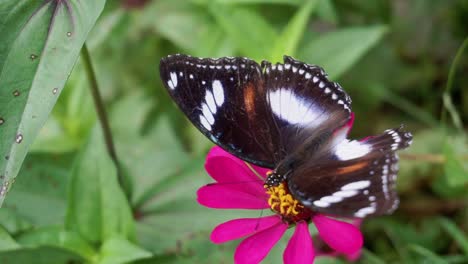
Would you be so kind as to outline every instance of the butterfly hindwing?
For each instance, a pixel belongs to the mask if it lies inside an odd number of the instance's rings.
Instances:
[[[323,213],[343,217],[364,217],[394,212],[398,204],[398,198],[395,188],[396,179],[398,170],[398,158],[395,151],[408,147],[411,142],[412,137],[410,133],[404,132],[401,128],[388,130],[383,134],[360,141],[354,141],[344,140],[337,144],[331,144],[329,149],[334,159],[307,161],[296,168],[288,178],[288,185],[292,194],[306,206]]]

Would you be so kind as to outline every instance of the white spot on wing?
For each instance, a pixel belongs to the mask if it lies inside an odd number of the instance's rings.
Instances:
[[[361,208],[361,209],[357,211],[354,215],[357,217],[362,217],[360,218],[367,216],[367,215],[375,212],[375,207],[371,206],[369,207]]]
[[[222,106],[222,103],[223,105],[225,99],[224,96],[224,92],[223,87],[220,81],[219,80],[215,80],[212,84],[213,92],[216,103],[218,106]]]
[[[278,89],[278,90],[269,92],[268,96],[271,108],[275,115],[284,120],[292,124],[301,124],[310,126],[314,124],[319,124],[326,120],[328,117],[320,107],[311,103],[307,102],[298,96],[292,91],[288,89]]]
[[[320,201],[324,201],[330,203],[334,203],[339,202],[343,200],[343,197],[338,196],[334,196],[333,195],[329,196],[326,196],[321,198]]]
[[[328,207],[330,204],[324,201],[318,200],[316,201],[314,201],[313,204],[318,207]]]
[[[350,141],[345,139],[335,146],[335,156],[336,156],[341,160],[348,160],[358,158],[363,156],[367,154],[371,151],[371,147],[367,144],[363,142],[355,141],[356,140]]]
[[[368,180],[361,180],[363,181],[358,181],[347,184],[341,187],[341,190],[345,191],[348,190],[358,190],[366,188],[370,186],[370,181]]]
[[[203,126],[204,127],[209,131],[211,131],[212,127],[211,126],[208,122],[206,118],[202,115],[200,115],[200,122]]]
[[[206,105],[208,104],[203,103],[202,106],[202,111],[203,115],[209,123],[211,125],[215,124],[214,123],[214,117],[211,111],[210,111],[208,106]]]
[[[205,100],[211,112],[214,114],[218,111],[217,110],[214,98],[212,93],[208,90],[206,91]]]
[[[171,80],[169,81],[168,81],[168,84],[171,89],[175,89],[176,88],[178,83],[177,74],[175,72],[171,72],[170,75]],[[171,82],[170,84],[169,82]]]
[[[358,191],[354,190],[345,190],[347,191],[342,190],[340,191],[338,191],[332,194],[334,196],[341,197],[345,198],[354,196],[358,194]]]

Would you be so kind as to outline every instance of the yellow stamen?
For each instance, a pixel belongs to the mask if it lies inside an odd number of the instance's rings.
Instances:
[[[268,202],[272,210],[286,217],[290,217],[297,216],[304,208],[304,206],[290,194],[289,193],[285,184],[286,183],[282,183],[277,186],[270,187],[266,186],[267,192],[270,196]]]

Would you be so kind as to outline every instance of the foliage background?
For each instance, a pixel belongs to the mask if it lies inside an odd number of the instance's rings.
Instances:
[[[199,206],[195,199],[197,188],[210,181],[203,168],[205,154],[212,144],[193,128],[169,99],[160,81],[157,67],[162,56],[174,53],[186,53],[201,57],[240,56],[278,61],[285,53],[307,62],[323,66],[333,80],[338,81],[352,97],[356,120],[351,137],[363,137],[403,123],[414,136],[414,145],[402,154],[398,186],[402,202],[395,215],[366,220],[362,228],[366,239],[361,263],[468,263],[468,156],[465,125],[468,120],[468,53],[460,48],[468,35],[468,2],[461,0],[446,1],[402,0],[351,1],[341,0],[302,1],[270,0],[186,0],[113,0],[106,3],[104,10],[86,40],[108,114],[120,164],[117,168],[106,151],[94,105],[84,61],[78,60],[51,114],[32,145],[13,186],[0,210],[0,263],[231,263],[236,242],[213,246],[208,239],[211,228],[224,220],[245,216],[256,217],[252,213],[211,210]],[[286,240],[282,241],[264,263],[279,263]],[[345,263],[343,259],[320,258],[319,263]],[[0,14],[9,12],[6,4],[0,5]],[[125,180],[119,187],[117,174]],[[458,51],[458,63],[453,63]],[[3,29],[10,25],[0,23]]]

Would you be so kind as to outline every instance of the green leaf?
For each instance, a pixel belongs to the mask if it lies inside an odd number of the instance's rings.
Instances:
[[[216,4],[213,4],[209,6],[211,13],[226,33],[231,41],[235,44],[238,50],[244,55],[256,60],[261,60],[266,58],[269,54],[269,48],[278,38],[277,34],[272,26],[265,19],[249,9]]]
[[[24,165],[21,169],[15,185],[10,194],[5,201],[4,207],[13,211],[19,216],[26,219],[36,227],[48,225],[61,224],[64,222],[64,218],[66,206],[66,195],[70,172],[70,168],[73,162],[74,154],[59,155],[39,154],[31,154],[26,157]]]
[[[54,108],[50,117],[40,131],[35,141],[30,148],[30,152],[36,152],[61,153],[73,151],[82,146],[94,124],[96,119],[95,111],[91,95],[89,91],[89,83],[84,71],[82,63],[79,61],[75,66],[69,78],[61,95]]]
[[[94,249],[78,234],[74,232],[63,230],[58,227],[47,227],[38,229],[25,233],[18,237],[18,243],[25,247],[32,247],[49,246],[61,248],[66,249],[90,261],[96,253]]]
[[[200,43],[202,43],[207,39],[218,39],[219,35],[212,22],[207,15],[206,11],[200,9],[188,1],[172,0],[163,0],[159,1],[154,1],[146,6],[142,13],[136,13],[134,18],[136,22],[154,30],[162,36],[168,39],[180,48],[190,53],[194,55],[203,55],[193,53],[199,50]]]
[[[443,229],[456,241],[464,253],[468,256],[468,237],[465,235],[463,230],[458,227],[457,226],[454,222],[448,219],[444,218],[439,218],[438,220]]]
[[[304,1],[302,0],[215,0],[216,2],[224,4],[278,4],[295,5],[299,5]]]
[[[153,252],[159,254],[172,250],[176,250],[180,241],[184,241],[194,233],[199,232],[206,232],[205,240],[209,240],[208,232],[217,225],[231,219],[246,217],[259,217],[261,213],[244,210],[230,210],[222,211],[206,208],[200,205],[196,201],[196,193],[197,189],[212,181],[203,170],[203,161],[195,161],[190,166],[183,168],[180,174],[172,175],[171,180],[161,182],[159,185],[155,185],[152,190],[153,196],[140,208],[142,217],[137,223],[137,229],[139,240],[145,248],[147,248]],[[158,243],[154,243],[155,239],[163,237]]]
[[[113,264],[128,263],[134,261],[151,257],[152,255],[151,253],[141,248],[136,245],[125,239],[119,238],[112,238],[105,241],[101,248],[99,259],[96,263],[101,264]]]
[[[319,65],[324,68],[329,75],[331,79],[336,79],[340,76],[356,63],[365,53],[378,43],[387,31],[387,27],[380,25],[376,26],[360,27],[342,29],[325,34],[306,45],[299,57],[310,63]]]
[[[363,247],[362,253],[362,257],[365,261],[365,263],[374,264],[385,264],[385,261],[383,260],[378,256],[372,252],[364,248]]]
[[[317,257],[314,261],[315,264],[345,264],[345,262],[335,257],[324,256],[322,257]]]
[[[411,244],[410,246],[409,244],[409,249],[419,254],[424,257],[425,257],[425,261],[429,261],[429,263],[440,264],[444,264],[449,263],[434,253],[430,250],[421,246],[415,244]]]
[[[14,234],[30,229],[32,227],[31,223],[22,217],[14,210],[10,208],[4,207],[0,209],[0,226],[1,226],[7,230],[7,232]]]
[[[292,19],[291,19],[278,38],[276,39],[275,44],[270,55],[270,61],[272,62],[283,61],[283,55],[295,56],[299,43],[303,36],[310,16],[315,9],[319,0],[308,0],[303,6],[299,7],[299,9]]]
[[[71,1],[27,1],[5,0],[0,5],[0,34],[2,38],[0,45],[0,120],[0,173],[2,177],[0,185],[0,205],[2,204],[7,191],[11,186],[12,180],[16,177],[30,145],[45,122],[61,91],[77,59],[81,48],[90,30],[104,7],[105,0]]]
[[[445,177],[449,186],[454,187],[462,187],[468,183],[468,162],[465,162],[462,157],[467,154],[466,150],[468,146],[464,137],[459,137],[457,138],[452,138],[446,141],[443,148],[443,152],[445,157],[444,169]]]
[[[20,248],[20,246],[1,225],[0,227],[0,252],[3,251],[15,249]]]
[[[333,3],[331,0],[320,0],[317,7],[317,16],[328,22],[332,23],[337,24],[338,20],[338,16]]]
[[[75,164],[73,168],[69,186],[68,199],[68,204],[66,218],[66,226],[68,230],[76,231],[89,241],[94,242],[99,242],[116,235],[118,235],[128,238],[133,238],[134,228],[132,212],[124,194],[118,184],[116,168],[107,153],[103,141],[103,135],[98,125],[94,130],[88,142],[78,156]]]
[[[0,259],[2,264],[17,264],[21,263],[42,264],[55,264],[78,263],[83,263],[83,259],[77,255],[71,252],[64,249],[57,248],[51,247],[45,246],[47,247],[31,248],[23,248],[0,252]]]

